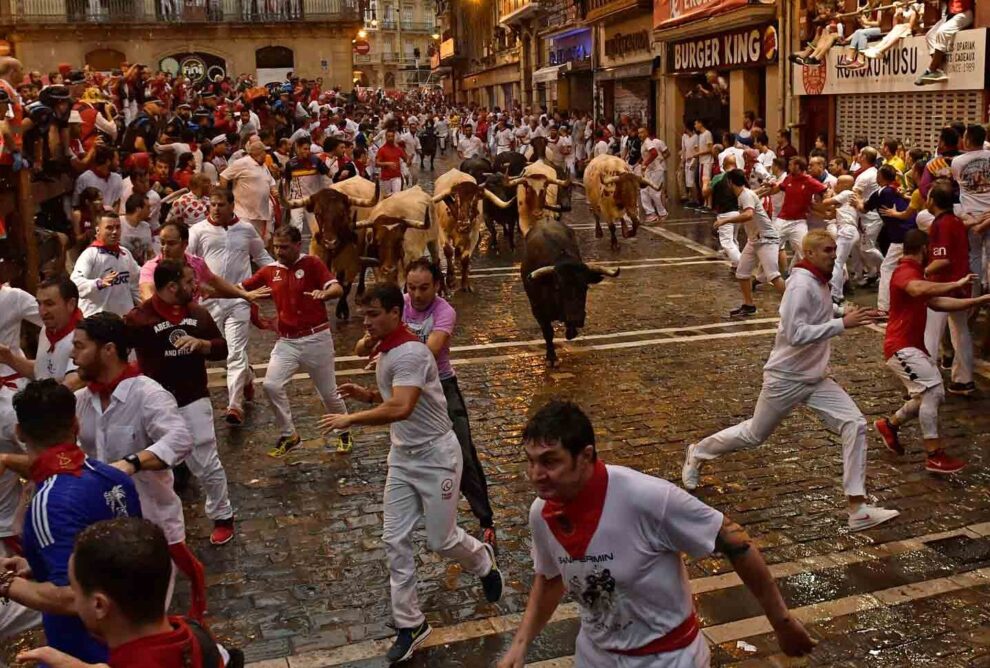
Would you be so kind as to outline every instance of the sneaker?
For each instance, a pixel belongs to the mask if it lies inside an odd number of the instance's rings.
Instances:
[[[976,387],[974,382],[963,383],[955,382],[950,382],[946,389],[950,394],[962,396],[970,396],[975,393]]]
[[[942,474],[951,474],[959,472],[965,467],[966,463],[962,460],[953,457],[949,455],[943,450],[939,450],[934,453],[929,454],[926,461],[926,470],[931,473]]]
[[[337,436],[336,448],[336,452],[342,454],[346,454],[350,453],[353,447],[353,439],[350,432],[343,432]]]
[[[428,623],[424,620],[419,626],[412,628],[405,628],[399,629],[396,638],[387,654],[387,659],[390,665],[392,665],[403,662],[409,659],[417,648],[422,645],[432,632],[432,630]]]
[[[904,455],[904,449],[898,438],[898,428],[891,423],[888,418],[882,418],[874,421],[874,427],[880,436],[888,450],[897,455]]]
[[[954,363],[954,355],[943,355],[940,360],[940,368],[944,371],[951,371],[952,367]]]
[[[736,318],[747,317],[756,314],[757,310],[756,305],[750,305],[744,304],[739,307],[730,311],[729,314],[729,318]]]
[[[482,536],[482,542],[491,546],[496,556],[498,555],[497,537],[496,532],[494,527],[488,527],[483,529]]]
[[[949,77],[947,75],[944,70],[938,69],[940,70],[935,70],[928,74],[925,78],[927,83],[936,83],[948,81]]]
[[[278,440],[274,449],[268,452],[268,456],[275,458],[282,458],[289,452],[300,444],[301,440],[298,434],[294,433],[287,436],[281,436]]]
[[[684,463],[682,469],[682,482],[685,489],[689,491],[693,491],[697,489],[699,485],[701,462],[690,453],[694,445],[688,447]]]
[[[854,532],[864,530],[878,525],[899,516],[899,511],[871,506],[864,503],[860,505],[858,509],[849,514],[848,524],[849,530]]]
[[[226,412],[225,417],[225,422],[232,427],[239,427],[243,425],[244,419],[244,414],[242,410],[235,407],[229,407]]]
[[[233,518],[222,520],[216,520],[214,523],[214,528],[211,534],[210,539],[211,544],[219,546],[230,542],[234,537],[234,522]]]
[[[501,599],[504,585],[502,574],[498,569],[494,547],[491,544],[483,543],[484,548],[488,551],[492,562],[492,567],[488,574],[480,578],[486,600],[490,603],[496,603]]]

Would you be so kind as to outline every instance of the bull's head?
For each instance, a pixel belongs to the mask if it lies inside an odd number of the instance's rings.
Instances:
[[[312,195],[303,198],[286,200],[285,205],[289,209],[303,207],[309,212],[314,214],[318,227],[315,237],[317,242],[332,255],[339,252],[342,247],[357,240],[354,228],[357,213],[351,207],[373,207],[379,199],[379,187],[376,183],[375,191],[372,198],[357,198],[330,188],[326,188]]]
[[[446,206],[449,216],[454,222],[456,233],[467,234],[476,222],[480,223],[482,201],[486,200],[498,207],[503,209],[512,206],[513,200],[504,201],[484,187],[468,181],[456,184],[446,191],[437,194],[432,198],[435,203],[442,203]]]
[[[415,229],[424,230],[430,227],[429,207],[427,207],[422,220],[384,215],[380,215],[376,218],[358,222],[355,226],[359,229],[371,229],[371,234],[369,240],[369,246],[376,251],[377,269],[377,279],[388,282],[398,283],[398,273],[404,257],[404,237],[407,229]]]
[[[524,237],[531,227],[548,215],[547,211],[562,212],[560,204],[551,204],[547,203],[548,185],[555,185],[561,188],[569,186],[569,181],[561,180],[542,174],[531,174],[510,179],[508,185],[517,188],[517,199],[519,203],[521,215],[524,211],[526,216],[520,215],[520,227]]]
[[[606,277],[617,277],[620,272],[619,267],[607,267],[594,263],[587,263],[577,260],[568,260],[549,266],[541,267],[529,273],[526,278],[529,282],[551,287],[560,309],[566,329],[565,335],[568,340],[573,339],[577,334],[577,330],[585,325],[586,313],[586,299],[588,286],[600,282]]]

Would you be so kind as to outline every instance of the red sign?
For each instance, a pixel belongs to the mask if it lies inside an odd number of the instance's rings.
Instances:
[[[370,53],[371,47],[368,41],[364,40],[356,40],[353,45],[353,50],[355,54],[362,55],[366,55]]]
[[[654,0],[653,24],[656,29],[667,28],[682,24],[697,19],[711,17],[729,10],[749,4],[749,0]]]

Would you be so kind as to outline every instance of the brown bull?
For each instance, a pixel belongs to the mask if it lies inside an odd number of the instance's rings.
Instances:
[[[560,188],[570,186],[569,181],[561,180],[549,175],[540,173],[534,173],[509,180],[509,187],[517,187],[516,196],[519,215],[519,226],[524,238],[538,223],[545,219],[552,219],[552,213],[561,213],[562,209],[556,202],[556,193],[550,189],[551,184]]]
[[[364,292],[364,270],[368,263],[363,257],[365,249],[364,236],[355,229],[357,207],[371,207],[377,203],[379,193],[376,186],[374,197],[367,199],[357,198],[330,188],[326,188],[308,197],[286,201],[287,208],[304,207],[314,215],[318,227],[310,243],[310,254],[320,258],[334,272],[344,291],[344,296],[337,302],[336,315],[339,319],[346,319],[350,316],[347,300],[353,280],[358,277],[358,295]]]
[[[402,285],[405,281],[405,267],[409,260],[409,249],[406,240],[407,230],[414,231],[430,229],[430,216],[428,208],[422,221],[388,215],[380,215],[373,219],[357,222],[358,231],[369,229],[368,246],[368,253],[376,258],[376,280]]]

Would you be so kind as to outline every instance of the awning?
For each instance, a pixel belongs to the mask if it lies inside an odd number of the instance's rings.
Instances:
[[[599,81],[614,80],[621,79],[647,77],[651,77],[653,70],[653,59],[643,62],[595,71],[595,79]]]
[[[566,63],[559,65],[554,65],[541,68],[537,70],[533,73],[532,80],[535,83],[549,82],[558,80],[562,70],[566,70],[570,63]]]

